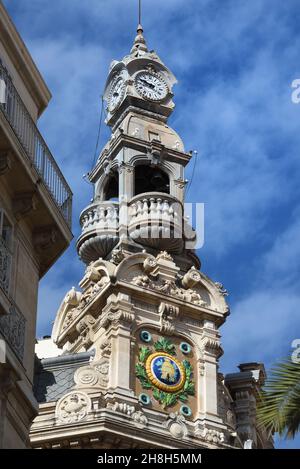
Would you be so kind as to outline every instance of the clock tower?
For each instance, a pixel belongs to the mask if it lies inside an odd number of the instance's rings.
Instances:
[[[255,403],[265,375],[263,365],[256,363],[240,365],[240,372],[224,377],[219,371],[219,359],[223,353],[219,330],[230,312],[226,300],[227,292],[220,283],[213,281],[200,271],[200,261],[195,253],[196,235],[184,210],[185,185],[184,170],[191,158],[178,134],[167,124],[168,118],[174,109],[173,90],[176,79],[154,51],[149,51],[140,24],[132,49],[121,61],[112,61],[103,95],[107,105],[106,124],[112,128],[111,137],[101,152],[89,178],[94,185],[94,199],[80,215],[81,233],[77,241],[77,251],[86,268],[79,290],[72,288],[66,295],[57,313],[51,338],[39,342],[37,348],[38,360],[35,389],[41,410],[31,429],[31,444],[37,448],[81,447],[108,448],[193,448],[267,447],[271,444],[264,431],[256,428]]]

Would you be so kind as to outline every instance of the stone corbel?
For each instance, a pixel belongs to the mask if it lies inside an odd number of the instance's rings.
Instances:
[[[48,249],[56,243],[58,235],[58,231],[52,226],[47,226],[49,227],[45,227],[35,230],[33,234],[33,241],[35,248],[39,251],[43,251]]]
[[[182,279],[182,283],[183,287],[187,289],[192,288],[196,285],[200,283],[201,279],[201,275],[199,271],[193,266],[183,277]]]
[[[34,192],[21,192],[15,194],[12,203],[13,211],[15,216],[17,220],[19,220],[27,215],[32,211],[36,210],[37,204],[37,198]]]
[[[94,334],[92,328],[96,321],[94,317],[90,315],[86,315],[76,326],[76,329],[79,334],[79,336],[82,340],[82,342],[83,346],[87,349],[93,344],[94,340]]]
[[[213,337],[207,337],[207,336],[202,339],[202,348],[203,352],[208,354],[208,355],[212,356],[217,359],[219,359],[223,354],[224,353],[222,348],[218,339]]]
[[[183,190],[185,187],[187,183],[187,181],[180,178],[175,180],[174,181],[174,185],[180,189]]]
[[[8,151],[2,151],[4,152],[0,152],[0,176],[4,175],[7,172],[11,169],[12,163],[11,153]]]
[[[165,334],[170,335],[174,334],[175,330],[175,321],[176,319],[179,315],[179,308],[170,304],[162,302],[159,307],[158,312],[160,316],[160,332]]]

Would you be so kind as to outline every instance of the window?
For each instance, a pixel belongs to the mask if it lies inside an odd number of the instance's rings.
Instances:
[[[105,185],[104,192],[104,200],[111,201],[118,201],[119,195],[119,176],[118,172],[114,171],[110,175],[108,180]]]
[[[12,253],[11,255],[12,235],[12,226],[5,214],[3,210],[0,210],[0,288],[6,292],[4,293],[8,293],[10,280],[11,263]]]

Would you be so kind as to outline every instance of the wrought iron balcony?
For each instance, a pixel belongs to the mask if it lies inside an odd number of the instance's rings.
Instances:
[[[1,99],[0,108],[1,113],[5,116],[27,155],[43,181],[56,205],[62,214],[69,227],[71,227],[72,197],[72,193],[54,158],[26,108],[13,83],[7,71],[4,67],[0,60]]]
[[[10,275],[11,261],[11,254],[9,250],[6,246],[2,238],[0,236],[0,286],[5,293],[8,294],[9,288]]]

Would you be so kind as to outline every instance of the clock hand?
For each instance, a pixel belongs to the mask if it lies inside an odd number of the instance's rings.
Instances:
[[[141,82],[145,84],[148,88],[153,89],[155,89],[155,86],[151,83],[143,79],[140,79]]]

